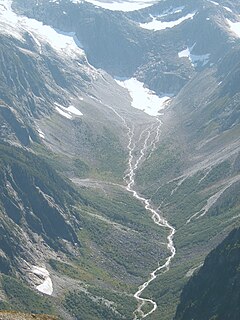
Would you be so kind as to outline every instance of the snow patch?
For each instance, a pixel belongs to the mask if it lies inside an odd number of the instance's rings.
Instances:
[[[178,53],[179,58],[188,58],[193,66],[195,67],[201,64],[201,66],[205,66],[209,61],[210,55],[209,53],[202,55],[195,55],[191,53],[193,49],[196,44],[196,42],[191,48],[187,47],[187,48],[183,50]]]
[[[72,105],[68,106],[70,107],[65,107],[56,102],[55,103],[55,108],[57,112],[63,116],[68,119],[73,119],[74,116],[82,116],[83,114],[77,108]]]
[[[227,19],[226,20],[229,26],[231,31],[235,34],[236,37],[240,37],[240,22],[232,22],[231,20]]]
[[[172,8],[163,11],[162,13],[154,16],[150,14],[150,17],[153,18],[159,18],[164,17],[175,14],[182,12],[185,7],[186,6],[182,6],[178,7]]]
[[[218,4],[217,2],[210,0],[207,1],[213,4],[219,6],[219,2]]]
[[[85,0],[85,1],[93,4],[99,7],[113,11],[123,11],[127,12],[137,10],[148,7],[159,1],[160,0],[116,0],[118,1],[110,0]],[[74,3],[80,3],[83,1],[79,0],[70,0]]]
[[[172,28],[178,25],[187,20],[191,19],[195,16],[196,12],[193,13],[187,14],[187,15],[182,17],[177,20],[173,21],[169,21],[163,22],[159,20],[158,21],[156,17],[152,17],[152,21],[150,22],[144,23],[140,23],[140,27],[145,29],[157,31],[158,30],[163,30],[168,28]]]
[[[82,116],[83,115],[78,109],[71,105],[66,109],[66,110],[71,113],[78,116]]]
[[[60,108],[56,106],[55,107],[56,111],[61,115],[68,119],[72,119],[73,118],[72,115],[68,114],[70,113],[65,112]]]
[[[215,1],[209,0],[207,1],[217,6],[219,6],[221,5],[217,2]],[[222,6],[226,11],[227,9],[227,11],[232,13],[233,12],[230,8],[226,6]]]
[[[41,267],[33,266],[31,270],[31,272],[38,276],[42,281],[43,279],[43,283],[37,286],[36,287],[36,288],[38,291],[48,295],[52,295],[53,291],[53,286],[52,281],[50,277],[49,273],[46,269]]]
[[[45,139],[45,135],[41,129],[39,128],[37,129],[39,136],[43,139]]]
[[[218,2],[210,0],[207,1],[217,6],[221,6],[220,5]],[[229,7],[223,6],[224,9],[230,12],[233,12]]]
[[[229,12],[233,13],[231,12],[233,12],[229,7],[223,6],[223,8]]]
[[[144,83],[143,83],[139,81],[135,78],[131,78],[126,80],[121,80],[115,79],[116,82],[121,86],[127,89],[132,99],[131,105],[135,108],[143,111],[149,115],[152,116],[156,116],[160,115],[159,111],[164,109],[166,105],[166,102],[170,99],[172,95],[165,95],[161,97],[158,97],[155,92],[148,89],[148,88],[144,87]]]

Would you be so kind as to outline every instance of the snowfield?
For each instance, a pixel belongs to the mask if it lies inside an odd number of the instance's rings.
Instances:
[[[196,12],[194,12],[180,18],[174,21],[169,21],[163,22],[159,20],[158,21],[156,17],[152,17],[152,21],[147,23],[140,23],[140,27],[145,29],[157,31],[162,30],[164,30],[168,28],[172,28],[178,25],[187,20],[191,19],[195,16]]]
[[[148,7],[159,1],[160,0],[120,0],[116,1],[106,0],[85,0],[85,1],[93,4],[99,7],[113,11],[123,11],[127,12],[137,10]],[[72,0],[73,3],[78,3],[83,2],[80,0]]]
[[[127,89],[132,99],[132,103],[131,104],[133,108],[139,109],[152,116],[156,116],[159,115],[160,110],[163,110],[166,105],[166,102],[169,101],[169,100],[172,95],[165,95],[161,97],[158,97],[155,92],[152,91],[145,87],[144,88],[144,83],[143,83],[139,81],[135,78],[131,78],[126,80],[121,80],[115,79],[116,82],[121,86]]]
[[[229,26],[231,31],[235,34],[236,37],[240,37],[240,22],[232,22],[231,20],[227,19],[226,20]]]
[[[49,272],[44,268],[36,266],[33,266],[31,270],[31,272],[38,276],[39,276],[40,279],[43,279],[43,283],[37,286],[36,285],[36,289],[40,292],[48,295],[52,295],[53,291],[53,286],[52,281],[50,277]]]
[[[201,66],[205,66],[209,61],[210,55],[209,53],[202,55],[195,55],[191,53],[193,49],[196,44],[196,42],[192,47],[188,47],[180,52],[178,54],[179,58],[188,58],[193,66],[195,67],[201,65]]]
[[[42,53],[41,43],[46,44],[51,46],[54,50],[61,54],[65,56],[77,57],[84,54],[84,51],[80,47],[80,45],[76,38],[75,33],[62,33],[49,26],[43,24],[43,23],[36,20],[21,16],[18,15],[12,11],[11,7],[12,1],[10,0],[0,0],[0,32],[2,33],[9,34],[23,41],[23,35],[26,31],[32,36],[36,43],[39,48],[39,52]]]

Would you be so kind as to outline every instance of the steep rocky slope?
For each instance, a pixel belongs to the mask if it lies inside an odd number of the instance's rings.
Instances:
[[[161,276],[152,286],[151,290],[159,303],[159,315],[163,313],[167,315],[165,319],[170,319],[174,316],[169,309],[169,300],[176,306],[181,289],[193,270],[201,265],[205,255],[219,243],[231,230],[235,226],[239,226],[239,120],[238,112],[239,106],[239,88],[235,88],[233,93],[225,81],[234,78],[237,74],[239,62],[233,58],[239,50],[236,47],[234,51],[225,56],[217,69],[205,70],[200,73],[180,91],[166,115],[165,125],[162,126],[163,133],[160,139],[160,146],[137,175],[137,181],[143,193],[147,195],[174,224],[178,230],[175,237],[175,241],[177,245],[177,253],[170,272]],[[233,66],[227,61],[232,61]],[[161,158],[161,162],[156,161]]]
[[[151,228],[149,241],[150,217],[146,216],[143,207],[126,192],[123,186],[118,184],[122,179],[127,166],[126,155],[126,140],[127,134],[122,115],[142,127],[156,124],[156,120],[133,108],[128,111],[130,104],[130,98],[125,89],[119,87],[113,79],[103,71],[97,70],[89,64],[84,53],[76,44],[71,35],[65,36],[49,28],[47,33],[41,33],[42,27],[38,24],[36,29],[27,18],[17,16],[7,7],[11,2],[5,1],[1,15],[1,85],[1,154],[1,197],[0,202],[1,236],[0,259],[1,263],[0,308],[61,315],[65,319],[73,319],[75,314],[84,315],[85,319],[101,318],[120,319],[131,316],[136,304],[132,294],[145,276],[146,264],[150,270],[166,252],[164,245],[157,246],[164,238],[164,233],[160,234],[157,227]],[[84,178],[105,180],[106,186],[99,190],[97,181],[93,181],[94,189],[84,186],[78,189],[65,176],[74,180]],[[56,44],[55,37],[60,37],[61,41]],[[49,39],[48,34],[56,36]],[[79,298],[82,302],[79,310]],[[143,218],[140,222],[139,215]]]
[[[181,297],[180,304],[177,309],[175,319],[238,319],[240,312],[239,307],[240,295],[239,288],[240,276],[239,272],[240,258],[240,229],[234,229],[220,245],[209,254],[205,260],[203,267],[199,270],[197,274],[192,277],[184,288]]]
[[[188,81],[193,75],[195,70],[215,64],[231,47],[234,39],[229,35],[230,27],[227,21],[236,21],[239,11],[239,6],[228,1],[217,5],[207,0],[192,2],[181,0],[177,4],[173,1],[162,1],[150,7],[134,12],[127,13],[102,9],[84,1],[71,3],[67,0],[63,0],[56,2],[46,0],[38,1],[14,1],[14,7],[20,13],[33,17],[60,30],[67,32],[74,32],[87,54],[90,63],[105,70],[115,76],[127,77],[136,76],[152,89],[159,93],[167,93],[176,94]],[[187,49],[188,53],[183,52]]]

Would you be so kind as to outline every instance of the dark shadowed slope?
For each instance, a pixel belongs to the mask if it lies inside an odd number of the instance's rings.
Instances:
[[[187,320],[192,319],[196,320],[209,319],[227,320],[228,319],[235,320],[239,319],[240,313],[240,228],[239,228],[232,231],[226,239],[214,250],[207,256],[203,266],[196,275],[192,277],[184,288],[181,297],[181,301],[177,309],[175,320]]]

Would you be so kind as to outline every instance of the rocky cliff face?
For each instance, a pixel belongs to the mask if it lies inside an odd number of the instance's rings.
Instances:
[[[239,301],[240,303],[240,272],[239,268],[240,264],[240,230],[239,228],[232,231],[222,243],[207,256],[203,266],[189,281],[183,290],[178,308],[174,319],[200,319],[231,319],[236,320],[239,318],[240,310]]]
[[[0,187],[1,191],[0,201],[1,205],[1,257],[2,261],[1,266],[1,272],[8,274],[11,272],[15,273],[16,269],[23,267],[22,271],[27,265],[21,265],[23,258],[30,263],[34,264],[44,253],[44,248],[40,242],[45,242],[49,248],[46,248],[50,253],[51,249],[67,251],[66,250],[63,240],[70,242],[73,246],[78,244],[78,239],[73,227],[77,222],[68,207],[74,198],[79,197],[74,189],[70,186],[43,160],[31,153],[12,146],[1,144],[1,163],[0,167],[1,183]],[[58,191],[61,184],[64,192]],[[71,219],[71,223],[66,221]]]

